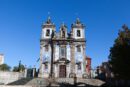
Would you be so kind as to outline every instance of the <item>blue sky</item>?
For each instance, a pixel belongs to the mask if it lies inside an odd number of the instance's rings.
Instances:
[[[76,19],[76,17],[79,17],[82,22],[86,25],[86,39],[87,41],[86,54],[92,58],[92,67],[99,65],[104,61],[108,61],[109,50],[118,34],[118,30],[120,29],[123,24],[128,24],[126,25],[130,26],[130,0],[0,0],[0,53],[3,53],[5,56],[5,63],[13,67],[13,66],[18,65],[18,61],[21,60],[23,64],[25,64],[28,66],[32,66],[36,65],[38,67],[39,64],[35,61],[39,58],[40,44],[41,25],[47,18],[48,16],[48,12],[52,13],[50,14],[52,21],[56,24],[56,28],[58,32],[61,23],[63,22],[68,26],[68,30],[70,30],[70,26]]]

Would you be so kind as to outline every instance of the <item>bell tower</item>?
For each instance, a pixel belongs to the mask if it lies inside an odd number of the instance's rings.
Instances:
[[[41,37],[40,42],[40,62],[39,75],[37,76],[42,77],[46,77],[44,78],[49,77],[51,62],[51,50],[52,52],[50,40],[51,38],[52,32],[55,31],[55,27],[54,23],[51,22],[51,18],[49,16],[44,24],[43,22],[42,29]]]
[[[51,18],[49,16],[47,20],[44,24],[43,22],[42,29],[41,39],[50,39],[51,37],[52,31],[55,31],[55,27],[54,23],[51,22]]]
[[[85,27],[81,22],[79,18],[77,18],[75,22],[75,24],[74,22],[71,26],[71,38],[75,39],[74,40],[73,45],[74,46],[72,50],[74,50],[74,58],[75,59],[71,60],[75,62],[75,67],[73,66],[75,69],[74,71],[76,72],[76,76],[79,77],[85,77],[86,73],[86,63],[85,65],[86,61],[85,63],[86,53],[86,47],[85,32]]]
[[[81,23],[79,18],[77,18],[75,22],[75,24],[74,22],[71,26],[72,30],[71,32],[72,34],[72,38],[77,39],[85,39],[85,26]]]

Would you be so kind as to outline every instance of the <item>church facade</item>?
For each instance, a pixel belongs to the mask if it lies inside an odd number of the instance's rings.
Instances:
[[[85,57],[86,59],[86,44],[85,31],[85,27],[80,21],[77,17],[76,21],[71,25],[71,30],[69,33],[67,27],[64,23],[60,26],[60,28],[59,32],[56,32],[56,28],[54,24],[51,20],[49,16],[46,22],[42,24],[42,29],[40,43],[40,62],[39,73],[38,75],[39,77],[48,78],[51,76],[52,77],[58,78],[62,78],[75,77],[75,76],[81,78],[86,76],[87,75],[86,70],[86,62],[87,64]]]

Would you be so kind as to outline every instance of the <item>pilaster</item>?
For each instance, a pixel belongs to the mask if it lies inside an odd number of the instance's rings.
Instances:
[[[73,44],[71,44],[71,66],[70,70],[71,68],[71,73],[74,73],[75,75],[75,54],[74,56],[75,52],[75,45]]]

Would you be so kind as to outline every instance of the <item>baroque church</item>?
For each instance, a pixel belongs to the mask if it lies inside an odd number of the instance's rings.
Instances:
[[[51,20],[49,16],[45,23],[42,24],[42,29],[40,43],[40,64],[38,77],[47,78],[51,77],[60,78],[67,78],[76,77],[74,76],[81,78],[85,77],[87,75],[86,68],[86,48],[85,28],[84,24],[81,23],[78,17],[75,22],[71,25],[71,30],[69,33],[67,27],[64,23],[60,26],[60,31],[58,32],[56,32],[56,28],[54,24]]]

